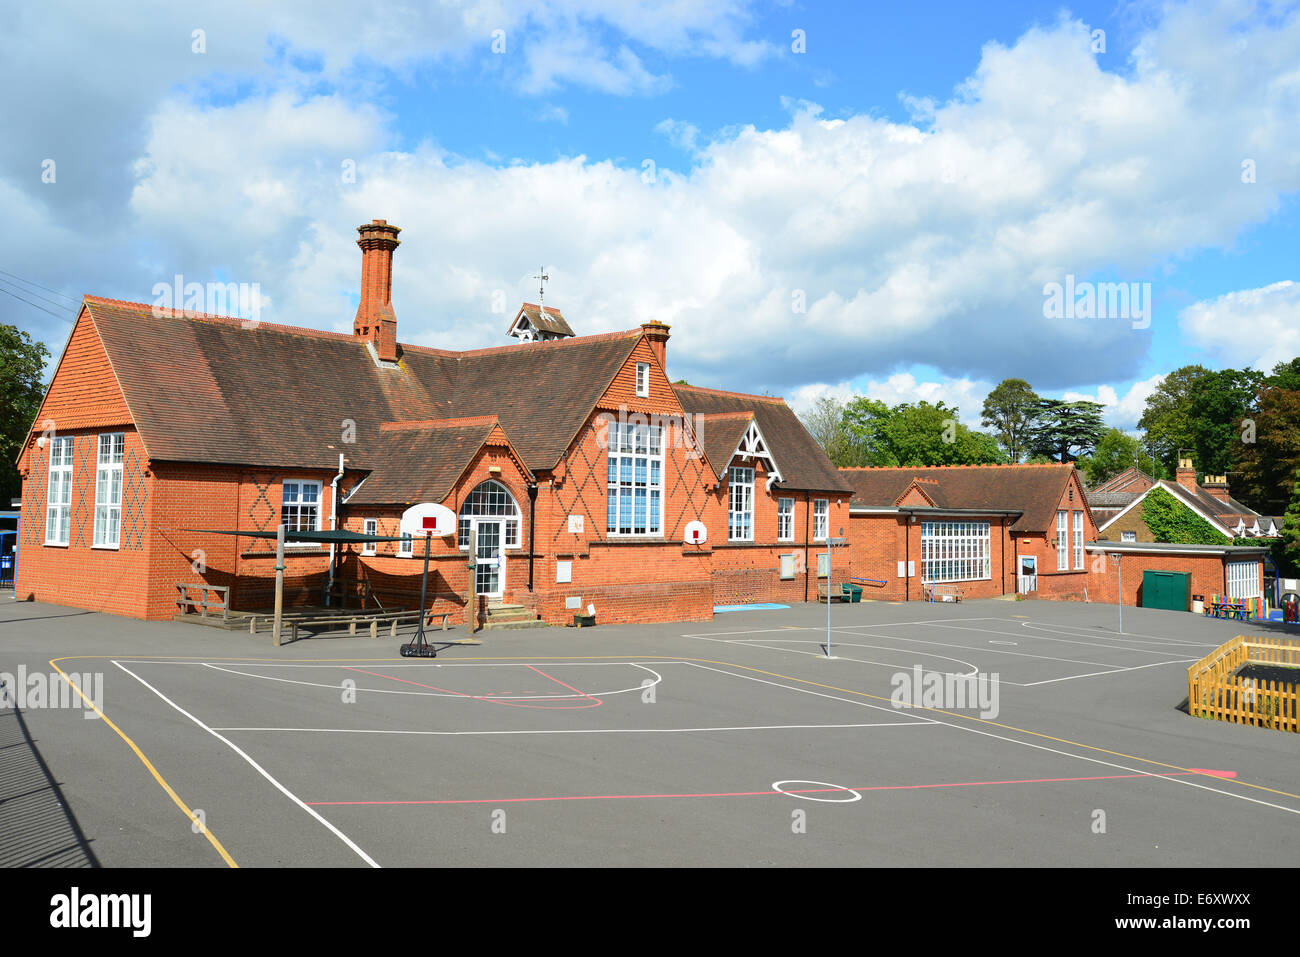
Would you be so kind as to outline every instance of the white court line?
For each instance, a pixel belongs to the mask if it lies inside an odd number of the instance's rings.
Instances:
[[[1300,816],[1300,809],[1272,803],[1248,796],[1198,783],[1183,777],[1172,777],[1160,773],[1130,767],[1102,759],[1069,752],[1030,742],[1020,740],[940,718],[930,718],[932,722],[958,730],[996,739],[1030,748],[1134,773],[1143,777],[1158,778],[1169,782],[1215,793],[1291,813]],[[751,677],[689,662],[683,662],[708,670],[745,678]],[[807,689],[791,688],[814,695],[825,696]],[[763,680],[753,677],[749,680]]]
[[[1109,650],[1120,650],[1132,653],[1159,654],[1166,654],[1170,652],[1147,649],[1122,647],[1114,644],[1102,644],[1094,642],[1080,640],[1077,636],[1073,638],[1054,638],[1043,635],[1026,636],[1023,632],[1019,633],[1000,631],[983,628],[963,628],[959,625],[951,624],[939,624],[940,627],[945,627],[968,632],[989,633],[1003,635],[1009,637],[1034,637],[1040,640],[1056,642],[1077,644]]]
[[[216,728],[212,730],[230,732],[302,732],[450,736],[509,735],[572,735],[595,734],[669,734],[707,732],[731,732],[785,730],[822,730],[917,726],[937,723],[910,719],[903,721],[866,723],[713,727],[679,728],[651,728],[629,729],[618,728],[596,729],[506,730],[466,731],[440,731],[383,729],[272,727],[238,727]]]
[[[760,644],[755,641],[716,639],[702,639],[717,641],[721,643],[736,644],[804,655],[821,659],[826,658],[825,654]],[[971,668],[970,672],[938,672],[938,673],[962,676],[977,674],[979,669],[972,663],[962,660],[934,654],[911,651],[910,654],[957,663]],[[910,669],[913,665],[880,662],[839,654],[836,658],[887,668],[900,669]],[[903,655],[908,654],[909,650],[895,647],[875,646],[841,641],[837,641],[832,648],[839,649],[846,647],[871,648],[890,651]],[[811,644],[824,646],[824,642],[806,639],[787,639],[785,643]],[[764,639],[773,641],[778,639]]]
[[[535,695],[475,695],[465,692],[411,691],[400,689],[357,687],[355,691],[377,694],[438,697],[464,699],[502,701],[555,700],[583,698],[608,697],[617,694],[638,692],[657,685],[664,679],[657,672],[643,665],[631,663],[631,667],[639,668],[654,675],[655,679],[651,685],[639,685],[629,688],[568,695],[553,694]],[[264,681],[270,681],[324,689],[337,693],[342,686],[338,684],[329,684],[250,673],[209,663],[204,663],[207,668],[217,671]],[[513,663],[511,667],[524,668],[530,667],[524,663]],[[350,666],[340,665],[341,670]]]
[[[1060,630],[1065,627],[1085,632],[1093,637],[1105,638],[1117,641],[1128,641],[1139,644],[1152,644],[1190,646],[1202,648],[1216,648],[1218,644],[1211,642],[1203,642],[1164,638],[1136,633],[1127,633],[1111,632],[1105,635],[1095,634],[1098,629],[1064,624],[1042,625],[1031,621],[1021,622],[1021,627],[1055,631],[1066,636],[1072,632]]]
[[[896,715],[901,714],[900,709],[873,704],[863,701],[845,698],[833,695],[792,686],[749,675],[743,675],[691,661],[683,661],[682,664],[686,664],[696,668],[769,685],[776,687],[882,711]],[[933,719],[916,715],[913,718],[920,723],[944,723]]]
[[[116,666],[136,680],[175,710],[189,719],[232,749],[278,790],[323,825],[374,869],[381,866],[341,831],[312,808],[303,802],[264,769],[245,752],[226,738],[191,714],[180,707],[143,679],[117,661],[112,661]]]
[[[1031,658],[1080,665],[1087,665],[1105,668],[1118,667],[1110,663],[1093,662],[1042,655],[981,647],[977,648],[967,645],[903,637],[879,633],[869,633],[849,632],[834,628],[831,632],[851,635],[857,637],[874,637],[944,647],[961,649],[968,652],[973,651],[989,654],[997,654]],[[743,639],[728,639],[726,643],[747,644]]]
[[[1200,659],[1176,659],[1168,661],[1155,662],[1144,665],[1122,668],[1106,671],[1057,678],[1021,684],[1020,687],[1028,687],[1082,678],[1127,672],[1176,663],[1185,664],[1193,663]]]
[[[699,638],[722,637],[730,635],[773,633],[787,631],[824,631],[825,629],[814,626],[791,626],[774,629],[754,629],[738,631],[700,633],[696,634],[684,634],[679,637],[688,638]],[[878,624],[852,625],[838,626],[845,628],[860,628],[931,623],[937,621],[1004,621],[1008,619],[989,617],[965,618],[932,619],[898,622],[883,622]]]
[[[374,667],[393,668],[464,668],[519,667],[531,664],[546,664],[552,667],[587,667],[639,665],[638,661],[548,661],[543,658],[529,657],[525,660],[498,662],[448,662],[402,661],[367,658],[346,658],[330,664],[302,663],[285,662],[281,659],[267,659],[245,658],[219,659],[215,662],[196,660],[183,661],[148,659],[116,659],[124,663],[160,665],[213,666],[218,663],[225,665],[239,665],[244,667],[338,669],[364,664]],[[665,655],[662,660],[654,663],[676,663],[677,659]]]

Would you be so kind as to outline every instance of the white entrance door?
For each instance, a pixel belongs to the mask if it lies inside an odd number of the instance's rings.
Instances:
[[[1037,560],[1036,556],[1021,556],[1018,578],[1018,590],[1020,594],[1027,594],[1036,590],[1036,566]]]
[[[503,595],[505,582],[505,557],[503,547],[503,522],[498,520],[475,519],[477,533],[476,538],[477,544],[475,574],[476,594],[497,599]]]

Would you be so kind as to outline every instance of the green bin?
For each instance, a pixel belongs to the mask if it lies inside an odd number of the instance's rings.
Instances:
[[[842,594],[845,600],[851,603],[860,603],[862,598],[863,588],[859,586],[848,583],[842,583]]]

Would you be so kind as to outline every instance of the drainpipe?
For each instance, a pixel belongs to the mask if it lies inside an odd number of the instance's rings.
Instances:
[[[533,593],[534,585],[534,551],[535,529],[535,506],[538,493],[538,484],[534,482],[526,486],[530,503],[529,516],[529,548],[528,571],[528,591]]]
[[[904,525],[905,533],[905,562],[904,566],[905,588],[905,602],[910,602],[910,579],[911,575],[910,560],[910,529],[915,517],[914,515],[908,515],[908,518]]]
[[[331,520],[330,527],[332,531],[337,529],[339,483],[344,474],[344,454],[339,452],[339,460],[338,471],[331,483]],[[336,547],[335,543],[331,541],[330,546],[328,589],[325,598],[325,603],[327,607],[332,603],[332,588],[335,578],[335,569]]]

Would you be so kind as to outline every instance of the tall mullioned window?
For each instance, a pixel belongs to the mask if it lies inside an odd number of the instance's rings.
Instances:
[[[1082,570],[1084,566],[1084,512],[1076,509],[1073,513],[1073,557],[1075,570]]]
[[[778,498],[778,514],[777,535],[778,541],[793,541],[794,535],[794,498]]]
[[[813,535],[814,541],[826,541],[829,536],[829,501],[825,499],[816,499],[813,503]]]
[[[52,440],[50,456],[47,501],[46,532],[45,544],[53,545],[68,545],[70,536],[71,496],[73,456],[73,437],[57,437]]]
[[[94,547],[119,548],[124,447],[124,433],[99,434],[98,443],[96,493],[96,506],[94,522]]]
[[[923,581],[927,583],[939,583],[990,579],[991,575],[990,526],[989,522],[923,522],[922,527],[921,552]]]
[[[1067,512],[1063,510],[1058,510],[1056,518],[1056,535],[1057,571],[1067,570],[1069,557],[1067,534]]]
[[[616,422],[609,425],[609,438],[607,482],[607,534],[621,536],[662,536],[663,471],[662,427],[631,423]]]
[[[754,468],[731,467],[729,478],[729,539],[733,541],[752,541],[754,537],[753,533],[754,511]]]

